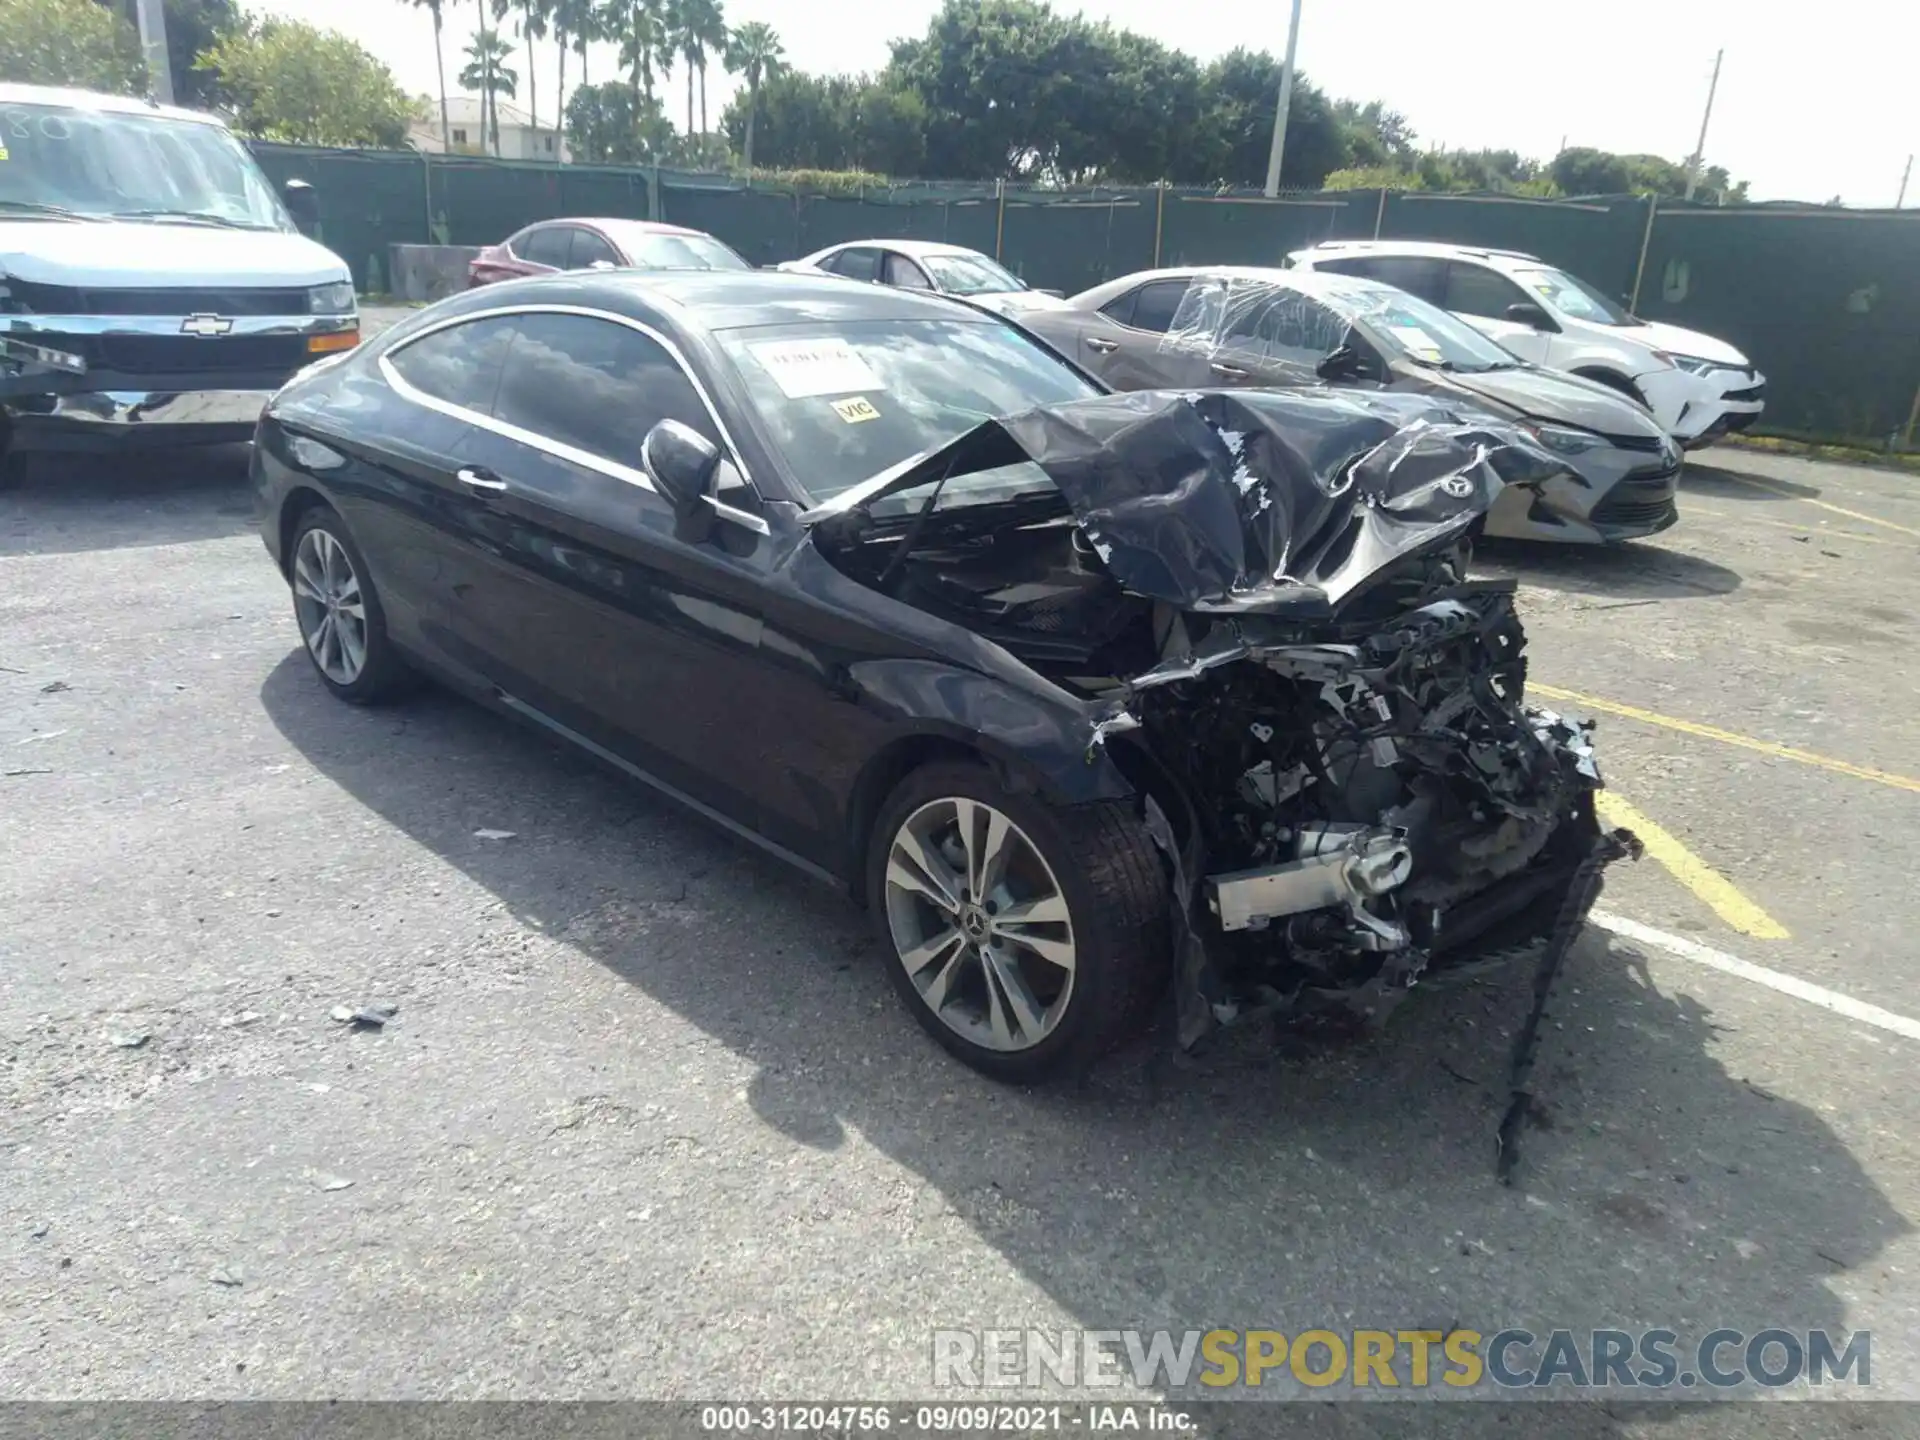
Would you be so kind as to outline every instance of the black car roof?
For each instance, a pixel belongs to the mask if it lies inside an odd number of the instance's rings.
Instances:
[[[937,319],[994,323],[994,318],[939,297],[834,277],[770,271],[617,271],[567,273],[505,282],[469,291],[435,309],[441,314],[503,308],[521,304],[567,304],[599,309],[678,332],[706,332],[759,325]]]

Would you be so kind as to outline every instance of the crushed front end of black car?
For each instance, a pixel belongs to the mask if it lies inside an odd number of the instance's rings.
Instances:
[[[1525,639],[1511,582],[1468,579],[1467,550],[1497,495],[1559,475],[1562,464],[1516,427],[1473,421],[1417,395],[1139,391],[1026,412],[982,426],[823,512],[822,547],[855,577],[985,635],[1086,701],[1088,756],[1106,754],[1132,778],[1170,873],[1178,1039],[1190,1048],[1220,1025],[1255,1014],[1376,1022],[1432,967],[1523,948],[1541,954],[1540,998],[1591,904],[1602,866],[1637,847],[1630,835],[1600,829],[1592,800],[1601,783],[1587,728],[1525,703]],[[883,496],[965,475],[1001,475],[1004,497],[940,509],[930,500],[901,526],[878,525],[870,507]],[[1036,466],[1057,491],[1052,511],[1020,479]]]

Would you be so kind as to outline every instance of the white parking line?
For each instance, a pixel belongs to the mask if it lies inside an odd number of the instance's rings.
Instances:
[[[1848,1018],[1920,1042],[1920,1020],[1904,1016],[1769,968],[1752,963],[1687,938],[1670,934],[1609,912],[1595,910],[1590,917],[1594,924],[1621,936],[1766,987]]]

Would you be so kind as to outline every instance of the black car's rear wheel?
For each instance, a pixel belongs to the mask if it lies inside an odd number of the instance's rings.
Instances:
[[[294,530],[288,572],[296,618],[307,654],[323,683],[336,697],[354,704],[376,704],[399,695],[412,677],[387,636],[384,613],[364,560],[337,512],[317,507],[305,513]]]
[[[868,860],[868,894],[893,983],[921,1024],[952,1053],[994,1078],[1031,1082],[1083,1067],[1140,1029],[1166,978],[1167,881],[1143,826],[1127,805],[1101,804],[1062,810],[1004,790],[984,766],[943,763],[914,772],[891,795],[872,834]]]

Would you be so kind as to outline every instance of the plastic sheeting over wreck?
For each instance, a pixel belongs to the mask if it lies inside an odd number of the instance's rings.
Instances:
[[[815,520],[919,485],[1026,461],[1036,464],[1060,490],[1116,582],[1136,594],[1199,612],[1274,611],[1306,618],[1331,612],[1402,557],[1455,542],[1476,524],[1505,485],[1538,483],[1561,473],[1564,465],[1520,430],[1483,417],[1470,418],[1428,397],[1383,393],[1216,391],[1146,391],[1049,406],[991,421],[810,513]]]

